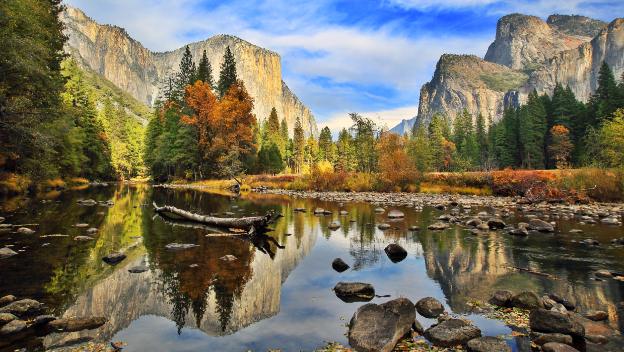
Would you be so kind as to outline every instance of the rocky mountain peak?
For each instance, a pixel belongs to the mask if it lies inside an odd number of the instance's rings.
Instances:
[[[525,70],[533,70],[549,58],[562,51],[572,49],[591,39],[587,37],[581,37],[567,34],[558,30],[556,26],[552,26],[538,17],[519,14],[513,14],[502,17],[498,22],[495,41],[489,47],[485,56],[485,60],[504,65],[514,69]],[[557,23],[561,23],[561,27],[570,32],[575,20],[564,20],[553,18]]]
[[[599,34],[599,33],[607,24],[606,22],[579,15],[565,15],[553,14],[548,17],[546,23],[560,32],[569,35],[587,37],[592,38]]]
[[[152,52],[135,40],[121,27],[99,24],[77,8],[69,7],[60,16],[65,25],[65,31],[69,38],[65,50],[82,66],[103,76],[138,100],[148,105],[152,105],[158,97],[161,84],[167,76],[176,71],[186,45],[174,50],[165,52]],[[306,133],[315,135],[317,131],[316,123],[312,113],[292,92],[282,80],[280,56],[274,52],[255,45],[235,36],[220,33],[205,40],[188,44],[195,61],[199,61],[205,49],[213,70],[213,77],[218,77],[218,72],[226,47],[229,46],[236,60],[238,78],[243,81],[247,90],[254,99],[254,112],[259,121],[267,118],[272,108],[276,108],[279,118],[285,118],[292,132],[296,118],[300,117]]]

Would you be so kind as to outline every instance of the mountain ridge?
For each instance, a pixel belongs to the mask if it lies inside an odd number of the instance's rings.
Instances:
[[[159,86],[168,75],[176,71],[185,46],[170,51],[154,52],[146,48],[138,41],[130,36],[124,28],[115,25],[99,24],[78,8],[68,6],[61,16],[68,39],[66,50],[81,66],[86,67],[99,74],[146,105],[153,106],[159,94]],[[255,101],[254,112],[259,121],[266,119],[274,106],[280,118],[285,118],[292,132],[296,118],[300,117],[307,135],[317,135],[316,121],[312,113],[282,80],[281,71],[281,57],[276,53],[229,34],[219,34],[206,39],[188,44],[196,62],[201,56],[202,51],[206,49],[213,71],[213,77],[218,75],[218,70],[226,47],[230,46],[236,60],[239,79],[243,80],[248,91]]]

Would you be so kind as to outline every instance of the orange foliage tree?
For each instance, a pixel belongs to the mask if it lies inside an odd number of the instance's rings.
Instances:
[[[548,147],[548,151],[555,164],[558,169],[566,168],[569,164],[571,152],[574,146],[570,138],[570,133],[569,129],[562,125],[555,125],[550,129],[551,141]]]
[[[247,92],[241,80],[231,85],[222,99],[218,100],[210,85],[200,81],[186,87],[185,101],[194,114],[183,116],[182,121],[188,124],[197,126],[198,132],[198,141],[202,155],[202,159],[212,164],[216,176],[232,176],[241,172],[250,163],[250,159],[255,155],[257,146],[255,139],[256,118],[253,112],[253,99]]]
[[[386,190],[390,187],[397,186],[404,190],[410,184],[417,184],[419,179],[419,173],[416,167],[407,154],[406,149],[406,139],[394,133],[386,132],[382,133],[377,144],[379,177],[380,182]]]

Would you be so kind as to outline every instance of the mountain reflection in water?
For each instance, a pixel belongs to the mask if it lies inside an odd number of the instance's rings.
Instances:
[[[567,297],[583,311],[590,309],[606,310],[614,327],[622,324],[615,305],[623,299],[624,286],[618,281],[593,282],[591,272],[598,268],[624,271],[623,248],[584,249],[571,243],[575,235],[567,233],[571,228],[582,228],[604,243],[621,235],[621,229],[599,225],[583,227],[574,222],[558,221],[562,234],[516,238],[501,234],[475,237],[458,226],[443,232],[408,232],[409,225],[419,225],[423,230],[443,212],[428,208],[421,212],[402,207],[407,217],[402,221],[389,222],[393,228],[382,233],[375,224],[388,221],[383,214],[375,214],[373,205],[360,203],[340,204],[278,196],[250,194],[237,198],[198,191],[170,190],[128,185],[54,194],[49,201],[33,199],[3,213],[11,223],[39,223],[38,232],[32,236],[4,235],[0,237],[0,246],[8,244],[25,251],[14,257],[2,261],[0,268],[0,295],[11,294],[43,300],[54,314],[65,316],[106,316],[109,320],[101,329],[45,337],[45,346],[57,346],[88,338],[98,341],[122,340],[128,343],[126,351],[190,351],[198,349],[233,350],[280,348],[285,351],[314,349],[327,341],[346,342],[344,325],[361,303],[344,304],[330,290],[339,281],[359,281],[373,283],[379,295],[404,296],[415,301],[426,296],[438,297],[454,313],[467,315],[489,335],[507,334],[511,331],[500,322],[472,314],[472,300],[486,300],[495,289],[532,290],[539,293],[552,292]],[[152,201],[206,214],[234,213],[235,217],[262,214],[272,209],[283,214],[267,238],[253,242],[243,238],[217,235],[207,229],[174,225],[155,215],[151,207]],[[394,264],[384,255],[383,248],[389,243],[398,243],[410,253],[404,261]],[[100,229],[92,242],[76,242],[73,237],[83,232],[75,223],[87,223]],[[120,249],[128,255],[127,259],[113,267],[103,263],[100,257]],[[342,257],[353,268],[339,275],[329,265],[334,257]],[[76,205],[80,198],[114,201],[111,207]],[[175,251],[164,249],[171,242],[198,244],[193,248]],[[332,216],[318,217],[311,213],[316,206],[333,211]],[[548,277],[517,271],[513,267],[529,268],[552,275]],[[515,350],[525,350],[526,340],[509,340]],[[138,265],[147,266],[149,271],[133,274],[127,270]],[[326,227],[333,220],[340,220],[341,227],[334,232]],[[39,237],[57,232],[69,237]],[[296,207],[308,208],[307,213],[294,213]],[[231,254],[237,258],[231,262],[220,258]],[[338,216],[340,209],[348,210],[349,216]],[[376,298],[373,302],[382,302],[390,298]],[[427,326],[431,321],[419,318]],[[513,223],[522,219],[506,219]]]

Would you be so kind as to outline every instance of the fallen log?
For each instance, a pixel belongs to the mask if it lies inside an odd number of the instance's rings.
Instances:
[[[221,228],[228,228],[241,229],[252,232],[260,231],[267,228],[265,227],[274,222],[280,215],[270,210],[265,216],[261,216],[234,218],[217,217],[197,214],[171,206],[158,207],[154,201],[153,205],[156,212],[160,215],[172,218],[178,218],[198,223]],[[175,215],[173,217],[168,214],[170,214]]]

